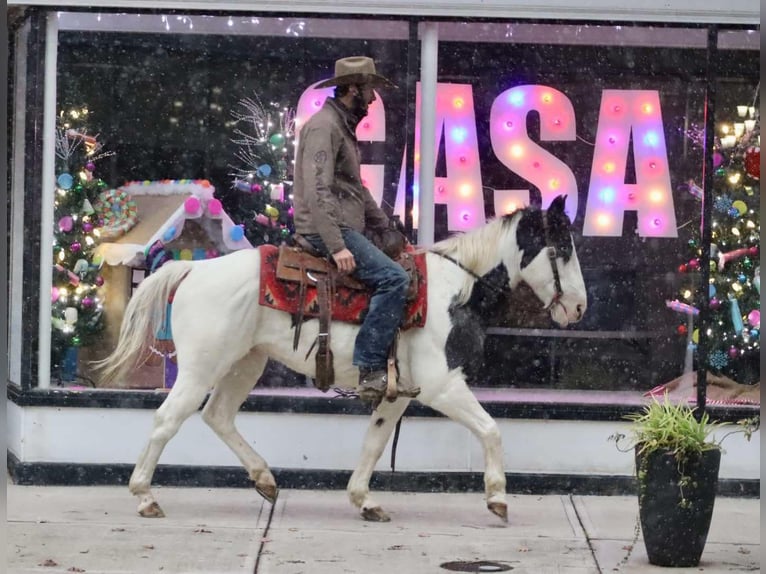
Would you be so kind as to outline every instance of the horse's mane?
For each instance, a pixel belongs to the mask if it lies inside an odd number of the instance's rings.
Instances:
[[[496,247],[502,244],[502,236],[509,230],[514,219],[527,208],[522,208],[496,219],[492,219],[485,225],[477,229],[450,237],[435,244],[429,250],[433,252],[451,256],[457,260],[467,269],[479,276],[483,276],[497,266],[500,262],[500,256]],[[466,278],[457,295],[458,303],[463,304],[469,300],[475,280],[470,274],[466,273]]]

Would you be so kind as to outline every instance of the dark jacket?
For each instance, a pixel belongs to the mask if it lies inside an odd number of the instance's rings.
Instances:
[[[300,132],[294,174],[293,202],[295,231],[300,234],[319,234],[330,252],[334,254],[345,248],[340,231],[343,226],[361,232],[385,228],[388,224],[388,217],[376,203],[369,190],[362,184],[360,172],[360,155],[354,130],[356,124],[348,111],[334,99],[328,98],[321,109],[310,118]]]

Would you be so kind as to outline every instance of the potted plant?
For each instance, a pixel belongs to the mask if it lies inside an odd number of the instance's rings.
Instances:
[[[691,567],[698,565],[705,545],[711,521],[717,486],[722,449],[720,444],[730,434],[742,432],[749,442],[752,433],[759,428],[760,416],[737,422],[738,428],[717,439],[713,435],[728,423],[711,423],[706,412],[697,420],[694,409],[684,403],[672,404],[666,395],[663,402],[654,400],[640,412],[625,416],[633,422],[630,447],[620,449],[620,441],[626,437],[622,434],[612,435],[621,451],[634,450],[638,487],[640,524],[650,564],[662,566]]]

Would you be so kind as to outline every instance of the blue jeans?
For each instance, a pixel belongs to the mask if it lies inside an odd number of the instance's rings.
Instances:
[[[386,368],[388,351],[397,330],[402,322],[409,283],[409,277],[402,267],[387,256],[374,245],[362,234],[352,229],[342,228],[341,233],[347,249],[353,254],[356,266],[351,275],[373,290],[369,308],[355,341],[353,364],[361,368],[378,370]],[[319,234],[310,234],[304,236],[314,247],[326,254],[330,255]]]

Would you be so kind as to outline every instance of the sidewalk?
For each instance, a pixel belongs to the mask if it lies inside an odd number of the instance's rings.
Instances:
[[[282,490],[273,513],[253,489],[155,488],[154,492],[168,518],[144,520],[136,515],[136,502],[125,487],[33,487],[8,485],[8,574],[85,572],[91,574],[159,573],[166,574],[194,573],[203,574],[251,573],[268,574],[408,574],[459,571],[487,572],[596,574],[618,572],[669,572],[648,564],[640,537],[627,562],[623,561],[634,534],[637,512],[636,497],[600,497],[557,495],[509,495],[509,523],[505,525],[485,510],[481,494],[413,493],[381,492],[375,496],[393,520],[385,524],[363,522],[342,491]],[[673,573],[700,572],[711,574],[760,571],[760,499],[717,498],[711,529],[700,568],[672,569]],[[483,569],[448,570],[444,563],[485,561]]]

